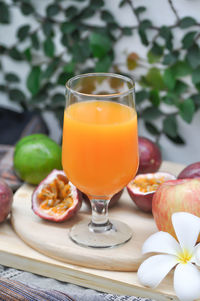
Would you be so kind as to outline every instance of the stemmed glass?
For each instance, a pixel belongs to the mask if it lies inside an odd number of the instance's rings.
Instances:
[[[129,241],[132,236],[132,229],[127,225],[121,221],[108,219],[108,209],[109,201],[113,195],[125,187],[134,177],[137,171],[138,165],[138,147],[137,124],[137,117],[135,109],[134,92],[134,81],[127,77],[110,73],[92,73],[75,76],[66,83],[66,106],[64,114],[63,134],[62,157],[63,168],[68,178],[77,188],[88,196],[91,203],[92,213],[92,217],[91,221],[85,220],[73,226],[70,232],[70,238],[79,245],[97,248],[102,248],[113,247]]]

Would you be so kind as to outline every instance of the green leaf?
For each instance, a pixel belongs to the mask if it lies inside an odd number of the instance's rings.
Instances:
[[[191,123],[195,110],[195,108],[193,100],[190,98],[186,99],[179,105],[179,113],[183,120],[184,120],[188,123]]]
[[[111,41],[109,37],[105,35],[103,35],[96,33],[93,32],[90,36],[90,41],[89,39],[90,44],[90,48],[92,52],[94,57],[101,58],[107,54],[111,48],[112,46]]]
[[[177,95],[181,95],[183,93],[187,91],[188,87],[188,86],[185,82],[178,80],[177,79],[176,84],[174,90],[174,91]]]
[[[196,106],[200,107],[200,94],[196,94],[192,95],[192,98]]]
[[[75,24],[69,22],[65,22],[63,23],[62,23],[60,28],[61,28],[62,33],[67,34],[69,34],[76,30],[77,28]]]
[[[140,15],[142,13],[146,11],[146,7],[142,6],[140,6],[136,8],[135,7],[135,11],[136,15]]]
[[[13,73],[6,73],[5,76],[6,81],[11,82],[16,82],[14,83],[20,82],[20,78],[18,77],[19,76]]]
[[[191,67],[195,69],[196,68],[200,65],[200,49],[198,45],[196,44],[194,44],[189,50],[187,56],[186,56],[189,63]]]
[[[25,49],[24,54],[28,62],[29,62],[33,59],[32,58],[31,48],[29,47]]]
[[[152,106],[148,107],[143,110],[141,115],[142,117],[145,121],[154,120],[162,116],[161,112],[160,111],[157,107],[153,107]]]
[[[102,0],[90,0],[89,6],[93,8],[94,9],[98,9],[102,7],[103,5],[104,7],[104,1]]]
[[[196,68],[192,73],[192,81],[195,85],[196,84],[200,83],[200,67]]]
[[[32,4],[25,2],[27,3],[23,2],[22,1],[21,5],[20,9],[21,7],[21,12],[25,15],[29,15],[33,13],[34,13],[35,10],[33,6],[32,5]]]
[[[163,121],[163,129],[164,133],[171,137],[175,138],[177,135],[177,124],[176,117],[173,115],[169,115],[171,116],[167,116]]]
[[[90,50],[89,42],[88,38],[87,38],[83,40],[79,40],[76,44],[75,42],[72,49],[73,60],[76,62],[85,63],[86,59],[88,59],[89,58],[91,53]]]
[[[110,56],[106,56],[104,57],[99,59],[97,63],[96,62],[95,72],[108,72],[112,64],[112,61]]]
[[[158,90],[152,90],[151,89],[149,98],[151,102],[154,106],[158,107],[160,103],[160,99],[159,92]]]
[[[101,13],[101,19],[106,22],[109,23],[114,23],[115,21],[114,17],[113,16],[109,11],[105,10],[104,9]]]
[[[41,77],[43,78],[41,79],[46,79],[51,77],[59,66],[60,60],[58,59],[54,59],[51,63],[47,65],[47,68],[43,71]]]
[[[171,70],[176,78],[179,77],[183,77],[189,75],[191,72],[191,68],[187,61],[178,61],[178,62],[174,64],[171,68]]]
[[[1,45],[0,46],[0,54],[2,54],[6,53],[7,49],[5,46]]]
[[[163,47],[158,44],[159,43],[154,42],[152,48],[148,51],[147,55],[149,63],[153,63],[158,62],[163,54],[163,49],[164,51]]]
[[[75,73],[69,73],[63,72],[61,73],[60,73],[59,77],[58,75],[57,84],[58,84],[64,87],[67,81],[68,80],[75,75],[73,74]]]
[[[51,57],[53,57],[55,52],[55,48],[53,40],[49,37],[44,41],[43,46],[44,52],[46,56]]]
[[[166,65],[171,65],[177,62],[179,54],[176,50],[176,52],[174,51],[175,52],[171,52],[165,55],[163,59],[163,64]]]
[[[178,133],[176,137],[172,137],[166,134],[166,135],[168,138],[170,140],[174,143],[180,145],[184,145],[185,143],[184,139],[183,139]]]
[[[156,136],[157,136],[161,133],[160,132],[157,128],[152,122],[147,121],[143,124],[145,124],[145,127],[150,134]]]
[[[0,23],[5,24],[9,24],[10,22],[10,15],[8,6],[4,1],[0,1]]]
[[[162,90],[166,89],[165,88],[164,82],[159,69],[154,67],[155,68],[151,68],[148,72],[145,78],[147,84],[151,87],[155,89]]]
[[[170,105],[174,105],[176,101],[175,100],[175,95],[171,93],[168,93],[164,96],[163,96],[162,100],[165,104]]]
[[[37,33],[36,32],[32,34],[31,37],[32,47],[37,50],[39,49],[40,45],[40,44]]]
[[[197,33],[196,31],[191,31],[193,32],[189,32],[183,37],[182,42],[183,48],[186,49],[190,48],[194,43],[195,40],[194,39]]]
[[[47,37],[52,36],[54,35],[53,24],[53,23],[49,21],[45,21],[42,25],[42,29],[45,36]]]
[[[15,47],[12,47],[11,50],[10,48],[8,53],[11,58],[15,60],[19,61],[23,60],[23,56],[21,52]]]
[[[82,19],[86,19],[91,17],[95,14],[96,10],[91,7],[87,7],[81,11],[80,18]]]
[[[78,13],[78,11],[77,7],[73,6],[68,7],[65,11],[65,14],[68,19],[70,20],[74,18]]]
[[[191,17],[185,17],[181,19],[179,24],[180,28],[184,29],[192,26],[196,25],[197,23],[195,19]]]
[[[166,47],[170,50],[172,50],[173,47],[172,42],[173,37],[172,32],[170,28],[166,26],[162,26],[160,30],[160,36],[164,38]]]
[[[126,36],[132,36],[133,32],[132,28],[127,27],[123,27],[122,30],[123,34]]]
[[[75,63],[76,62],[72,61],[68,63],[63,67],[63,71],[67,72],[68,73],[73,73],[75,69]]]
[[[119,8],[120,8],[127,4],[129,2],[126,0],[121,0],[119,4]]]
[[[60,12],[60,6],[58,4],[54,3],[55,4],[48,5],[46,9],[46,12],[47,16],[51,18],[52,17],[56,15]]]
[[[138,32],[142,43],[143,45],[148,46],[149,42],[147,37],[146,30],[150,28],[152,25],[151,21],[149,20],[144,20],[140,23]]]
[[[40,88],[40,81],[41,71],[39,66],[34,66],[30,72],[27,78],[27,80],[26,84],[28,89],[31,93],[32,95],[36,95],[38,92]]]
[[[164,72],[163,76],[163,80],[166,86],[169,90],[173,90],[175,86],[176,81],[174,73],[171,69],[166,69]]]
[[[11,101],[22,102],[24,102],[26,98],[25,95],[21,90],[17,89],[11,89],[9,92],[9,97]]]
[[[28,36],[29,35],[30,25],[26,25],[22,26],[18,29],[17,34],[18,39],[21,41],[25,40]]]
[[[6,86],[5,85],[1,85],[0,83],[0,92],[6,92]]]
[[[64,95],[60,93],[57,93],[53,95],[51,99],[52,103],[54,104],[58,103],[56,104],[60,103],[58,104],[62,103],[60,104],[65,104],[65,96]]]
[[[146,90],[142,90],[138,92],[136,92],[136,104],[139,104],[143,102],[143,101],[148,99],[149,98],[149,94]]]

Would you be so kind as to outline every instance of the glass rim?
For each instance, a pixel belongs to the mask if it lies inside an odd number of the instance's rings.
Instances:
[[[135,85],[135,81],[127,76],[122,75],[114,73],[95,72],[93,73],[87,73],[81,74],[74,76],[67,81],[65,85],[66,89],[72,93],[79,96],[93,97],[98,98],[110,98],[127,96],[129,94],[134,93]],[[105,94],[104,95],[100,94],[90,94],[84,93],[74,90],[71,86],[72,82],[80,78],[89,77],[93,77],[91,76],[96,77],[100,77],[100,76],[104,77],[106,76],[112,78],[118,78],[132,85],[131,86],[127,91],[117,93]]]

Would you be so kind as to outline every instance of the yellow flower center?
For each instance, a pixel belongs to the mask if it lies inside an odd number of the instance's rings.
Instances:
[[[192,256],[192,255],[188,250],[184,250],[178,254],[178,260],[181,262],[179,263],[186,264],[191,260]]]

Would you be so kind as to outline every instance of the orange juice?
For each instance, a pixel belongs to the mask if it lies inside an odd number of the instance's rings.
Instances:
[[[67,176],[75,186],[85,193],[94,196],[111,196],[120,190],[130,182],[137,172],[138,164],[138,149],[137,126],[137,116],[134,109],[118,103],[107,101],[86,101],[73,104],[66,108],[64,115],[63,138],[62,160],[63,164],[63,168]]]

